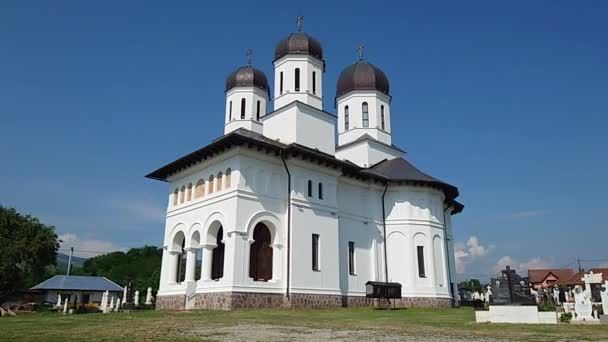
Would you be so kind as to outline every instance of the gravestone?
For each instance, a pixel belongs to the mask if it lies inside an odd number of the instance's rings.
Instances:
[[[510,266],[506,266],[506,269],[501,271],[500,276],[491,279],[493,299],[493,305],[536,305],[536,301],[530,290],[529,282],[527,277],[519,276],[515,271],[510,269]]]
[[[602,305],[603,311],[603,316],[607,318],[608,318],[608,280],[604,280],[602,287],[602,291],[600,292],[601,296]]]
[[[151,305],[152,303],[152,289],[150,286],[147,290],[146,298],[145,303],[147,305]]]
[[[594,321],[592,303],[591,305],[590,291],[583,290],[581,286],[577,285],[574,290],[574,295],[575,303],[574,307],[575,315],[574,320],[579,321]]]

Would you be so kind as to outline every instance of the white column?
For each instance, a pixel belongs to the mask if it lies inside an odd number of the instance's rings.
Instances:
[[[212,261],[213,249],[217,246],[214,244],[208,244],[202,246],[202,252],[201,275],[201,280],[206,281],[211,280],[211,275]]]
[[[185,281],[194,281],[195,275],[196,253],[196,249],[191,247],[190,248],[186,248],[185,250],[187,254],[186,264],[186,268]]]
[[[177,251],[168,251],[169,258],[168,259],[168,283],[171,284],[175,284],[176,282],[178,269],[177,268],[177,264],[178,258],[180,253]]]

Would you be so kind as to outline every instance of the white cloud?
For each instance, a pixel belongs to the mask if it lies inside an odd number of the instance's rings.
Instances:
[[[530,259],[526,261],[521,262],[515,259],[510,256],[502,256],[497,262],[494,271],[499,272],[509,266],[513,269],[519,274],[526,274],[529,269],[535,269],[548,268],[553,263],[540,257],[535,257]]]
[[[455,264],[457,273],[464,273],[467,265],[468,264],[479,258],[485,257],[494,247],[493,245],[485,246],[480,243],[477,236],[470,236],[466,243],[456,242],[455,247]]]
[[[74,256],[83,257],[87,258],[106,253],[124,249],[117,246],[113,243],[109,241],[98,240],[96,239],[81,238],[75,234],[71,233],[67,233],[59,235],[60,245],[61,252],[65,253],[72,247],[74,247]]]

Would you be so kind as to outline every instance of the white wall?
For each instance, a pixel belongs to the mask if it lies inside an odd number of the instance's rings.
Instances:
[[[225,134],[240,128],[245,128],[254,131],[258,133],[262,133],[262,126],[260,122],[257,118],[257,102],[260,101],[260,118],[266,114],[268,102],[268,94],[264,91],[256,87],[235,87],[226,92],[225,123]],[[245,98],[244,117],[241,116],[242,100]]]
[[[387,146],[373,140],[362,140],[344,147],[338,147],[336,151],[336,159],[348,160],[362,167],[368,167],[377,163],[385,159],[392,159],[402,157],[404,153],[392,147]]]
[[[285,56],[274,62],[275,74],[274,99],[274,111],[296,100],[312,106],[322,111],[322,102],[323,86],[322,78],[324,69],[323,62],[314,57],[307,55],[295,55],[291,54]],[[300,87],[297,92],[295,88],[295,69],[300,68]],[[316,72],[316,88],[313,95],[312,73]],[[281,94],[280,81],[280,76],[283,72],[283,91]]]
[[[336,108],[338,116],[338,144],[342,145],[355,140],[365,134],[368,134],[377,140],[389,145],[391,145],[390,97],[385,94],[375,91],[352,91],[338,98]],[[368,127],[364,127],[362,105],[364,102],[368,102],[368,114],[369,122]],[[347,131],[345,125],[345,106],[349,107],[349,128]],[[383,130],[381,124],[381,105],[384,109],[385,125]]]

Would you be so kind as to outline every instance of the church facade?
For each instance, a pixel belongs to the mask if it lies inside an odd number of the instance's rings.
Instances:
[[[462,211],[457,188],[421,172],[404,158],[405,152],[392,144],[391,103],[388,78],[379,68],[361,59],[344,69],[336,83],[335,115],[323,109],[325,63],[321,43],[299,30],[277,43],[274,55],[274,84],[272,97],[268,80],[264,73],[248,64],[235,70],[226,80],[226,104],[224,134],[206,146],[174,161],[146,176],[169,183],[169,190],[160,285],[157,297],[157,309],[227,309],[247,307],[310,307],[319,308],[369,305],[365,298],[365,284],[369,281],[388,281],[401,283],[403,299],[396,305],[446,307],[451,304],[454,287],[450,279],[454,271],[451,216]],[[268,110],[273,99],[274,111]]]

